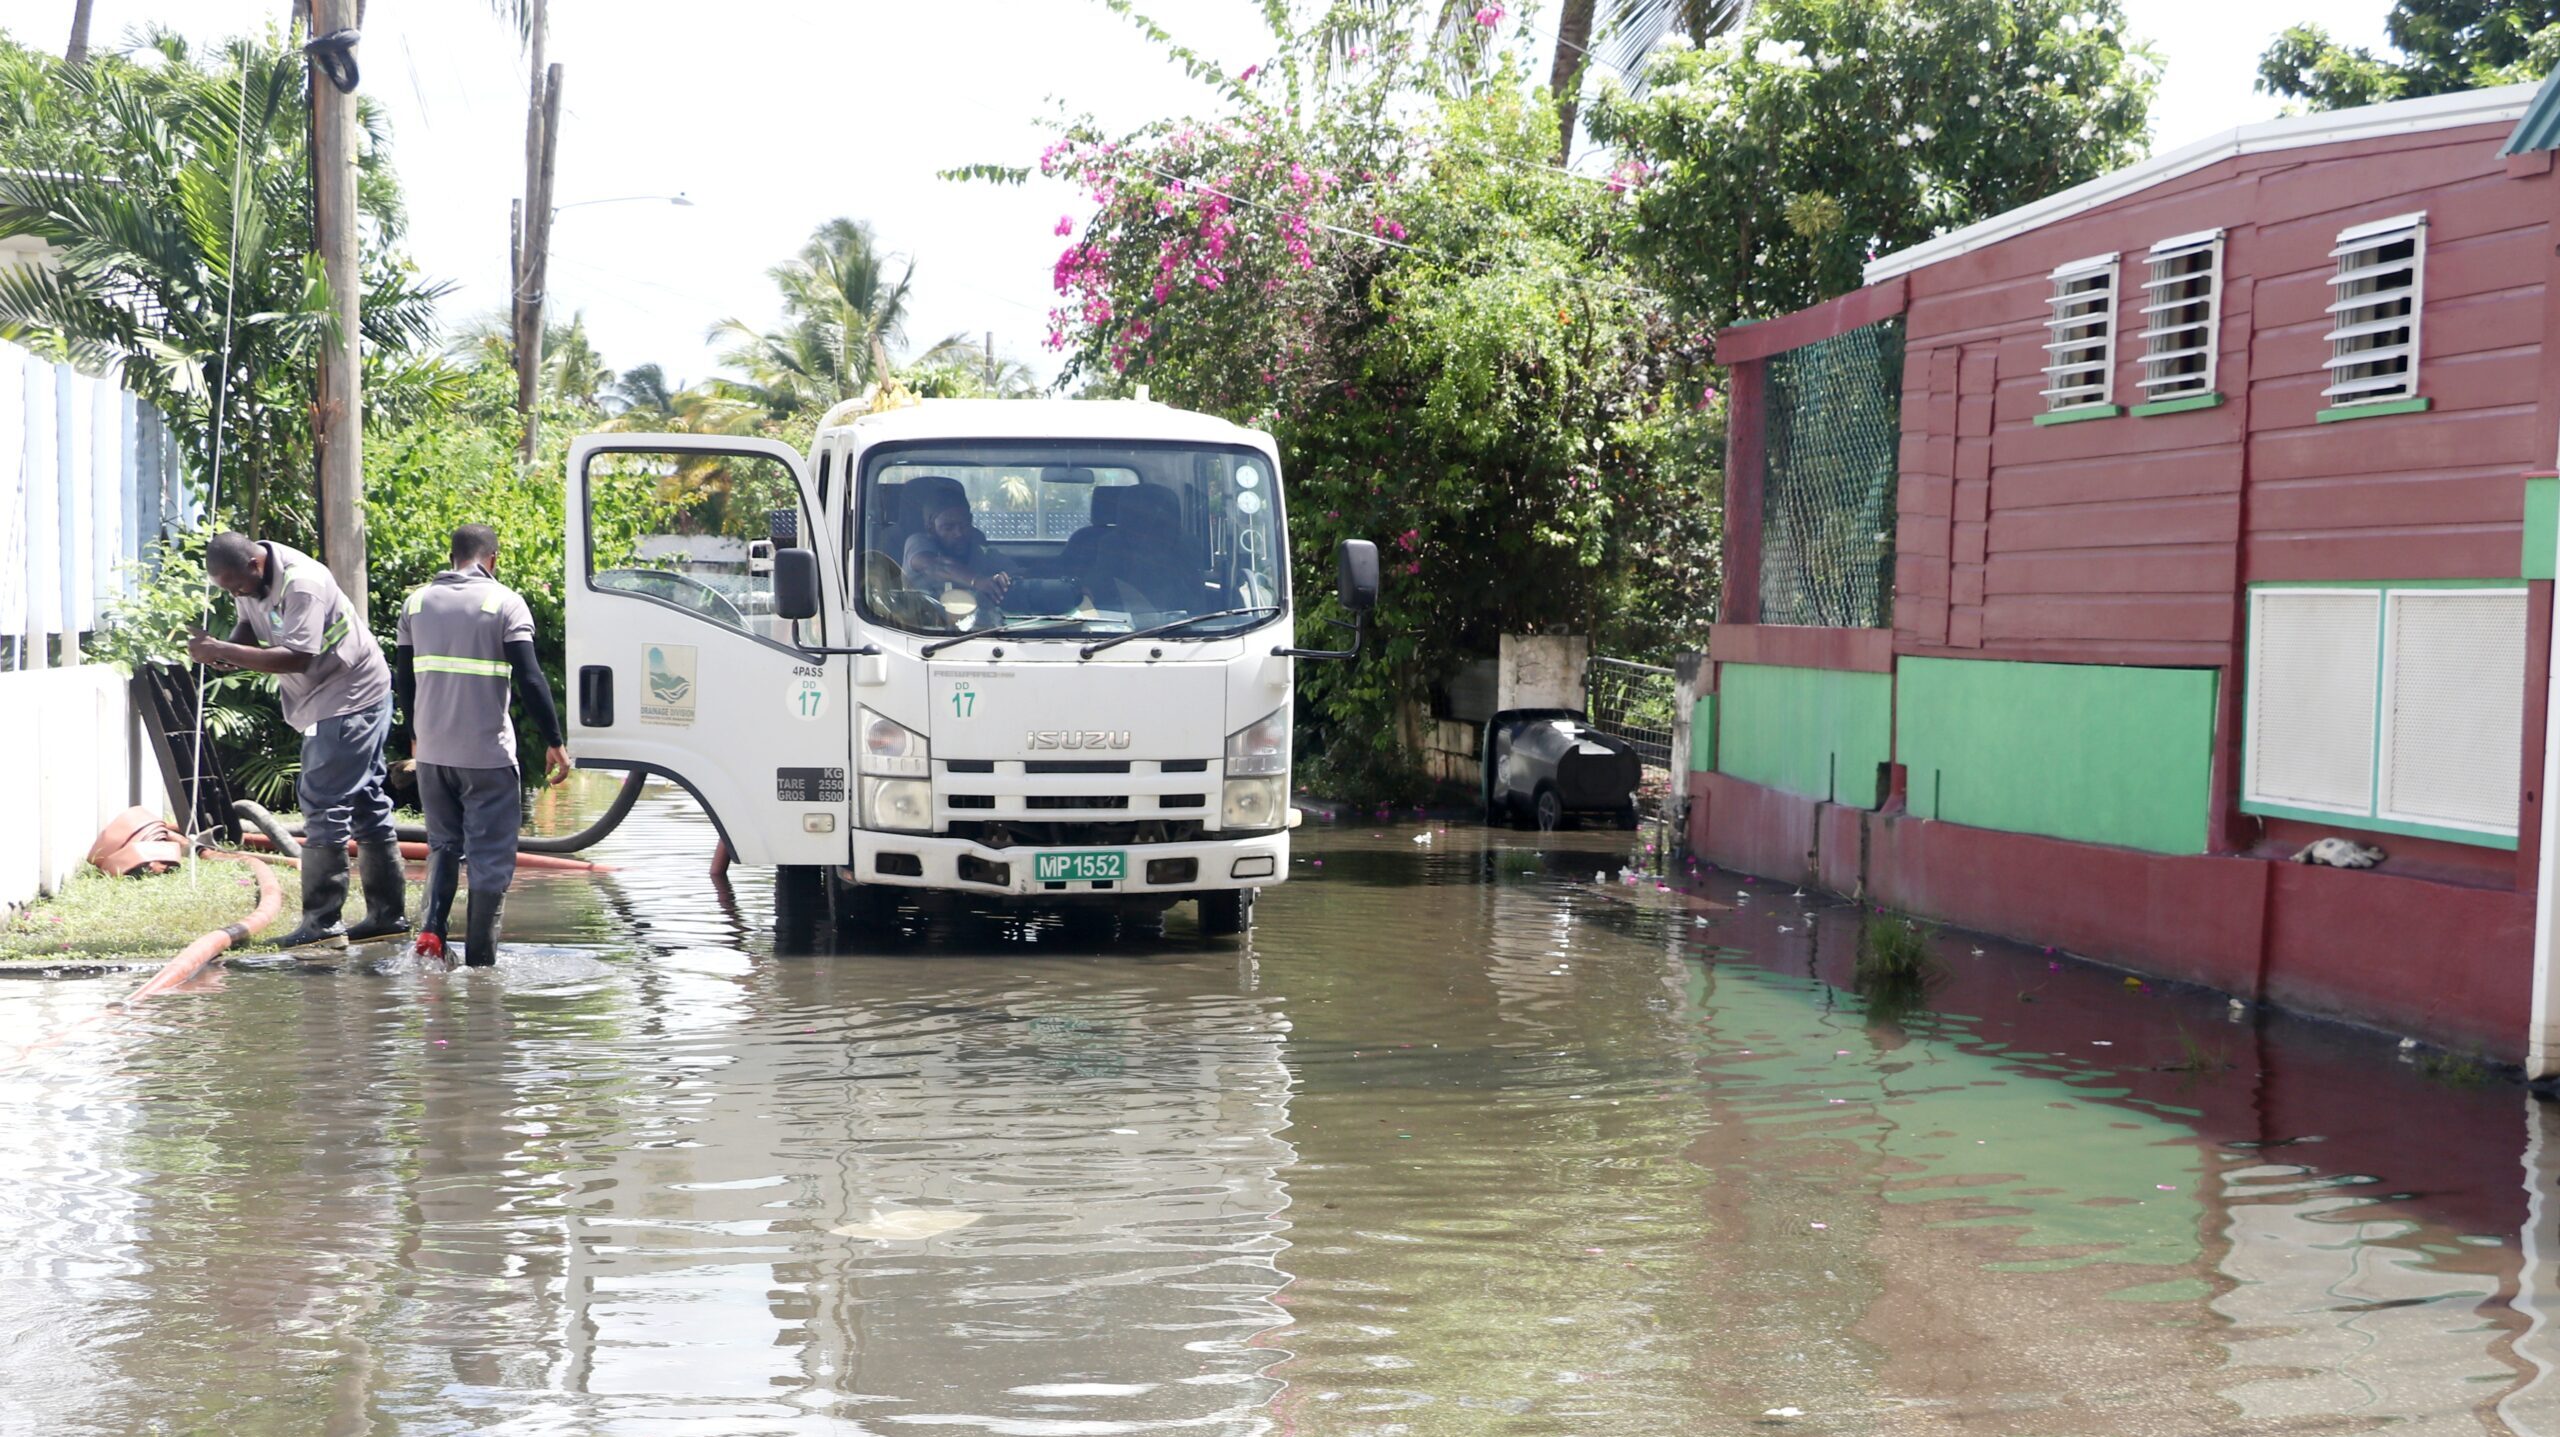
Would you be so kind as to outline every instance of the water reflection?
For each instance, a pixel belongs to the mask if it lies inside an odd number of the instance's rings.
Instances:
[[[2034,1431],[2560,1433],[2552,1302],[2551,1109],[2511,1088],[2434,1084],[2372,1041],[2303,1024],[2263,1023],[2052,956],[1938,937],[1945,974],[1920,1011],[1882,1014],[1845,993],[1863,914],[1828,899],[1722,879],[1624,882],[1621,839],[1385,829],[1313,834],[1244,949],[1167,934],[1109,944],[986,915],[844,948],[755,874],[709,882],[710,827],[674,797],[653,797],[605,855],[621,872],[533,886],[514,905],[510,960],[494,973],[421,974],[397,961],[245,972],[0,1078],[1,1432],[1557,1433]],[[0,983],[0,1042],[58,1028],[120,985]]]

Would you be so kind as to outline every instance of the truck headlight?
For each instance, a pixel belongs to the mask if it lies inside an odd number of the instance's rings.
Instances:
[[[930,774],[929,744],[924,736],[866,707],[860,707],[857,716],[860,772],[894,777],[927,778]]]
[[[922,779],[865,778],[861,781],[860,802],[860,821],[865,829],[891,831],[930,832],[933,824],[933,807],[930,783]]]
[[[1228,778],[1286,776],[1289,768],[1290,710],[1284,706],[1228,737],[1225,747],[1224,772]]]
[[[1229,779],[1224,782],[1221,815],[1221,827],[1232,830],[1270,830],[1282,827],[1285,821],[1286,779],[1277,777],[1264,778]]]

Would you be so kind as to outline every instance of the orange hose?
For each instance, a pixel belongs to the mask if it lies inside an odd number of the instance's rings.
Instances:
[[[266,861],[254,855],[209,850],[202,856],[249,863],[259,890],[259,901],[251,913],[241,922],[203,934],[190,943],[124,1001],[130,1005],[182,985],[237,942],[243,941],[273,920],[281,908],[281,888]]]
[[[121,1001],[20,1048],[3,1067],[18,1066],[40,1051],[58,1044],[83,1027],[129,1012],[134,1005],[184,984],[231,947],[274,920],[282,905],[282,891],[266,860],[256,855],[204,849],[199,856],[249,863],[260,893],[253,911],[238,923],[205,933],[186,945],[163,967]]]

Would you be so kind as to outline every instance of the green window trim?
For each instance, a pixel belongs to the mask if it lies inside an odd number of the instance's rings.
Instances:
[[[2316,411],[2315,418],[2318,423],[2330,423],[2363,418],[2424,412],[2431,408],[2431,397],[2418,396],[2396,400],[2337,406]]]
[[[2156,401],[2134,406],[2130,412],[2133,417],[2149,417],[2218,407],[2226,401],[2221,393],[2204,393]]]
[[[2034,416],[2033,422],[2039,426],[2077,422],[2087,420],[2119,417],[2125,412],[2121,406],[2112,404],[2075,406],[2071,408],[2046,412]]]
[[[2470,845],[2512,851],[2519,846],[2515,835],[2445,827],[2372,815],[2304,808],[2246,799],[2238,806],[2243,813],[2305,821],[2361,832],[2373,832],[2444,840]]]

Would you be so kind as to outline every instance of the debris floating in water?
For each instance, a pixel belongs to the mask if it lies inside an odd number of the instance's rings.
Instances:
[[[875,1210],[869,1220],[839,1226],[830,1230],[834,1235],[879,1241],[919,1241],[976,1224],[981,1218],[981,1214],[950,1209]]]

